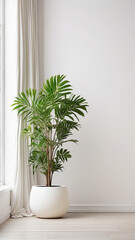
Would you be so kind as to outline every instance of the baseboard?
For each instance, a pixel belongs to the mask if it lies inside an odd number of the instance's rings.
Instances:
[[[71,204],[69,207],[68,213],[69,212],[135,212],[135,205],[117,204],[119,205],[103,204]]]
[[[11,210],[11,206],[6,207],[8,208],[2,210],[1,212],[0,210],[0,224],[7,220],[10,216]]]

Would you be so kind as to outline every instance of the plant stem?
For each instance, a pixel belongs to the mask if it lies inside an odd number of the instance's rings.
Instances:
[[[48,166],[47,181],[47,186],[51,186],[51,158],[50,153],[51,155],[51,150],[49,146],[49,129],[47,132],[47,158]]]
[[[48,168],[47,181],[47,186],[50,186],[50,167],[49,154],[49,145],[47,141],[47,156]]]
[[[46,173],[45,177],[45,181],[47,187],[48,185],[48,175]]]

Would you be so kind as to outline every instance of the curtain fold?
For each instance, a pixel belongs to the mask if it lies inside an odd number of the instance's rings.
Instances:
[[[38,44],[37,21],[37,0],[17,0],[17,62],[17,67],[16,65],[17,73],[16,75],[17,79],[16,83],[17,85],[17,94],[29,88],[38,88],[39,84],[38,51]],[[17,128],[16,143],[14,151],[16,155],[15,160],[15,164],[16,168],[15,172],[14,183],[11,200],[12,210],[12,217],[16,218],[17,217],[21,217],[31,215],[31,212],[29,206],[29,198],[30,194],[31,186],[37,184],[37,179],[36,175],[33,175],[32,171],[28,163],[28,139],[22,137],[21,134],[22,129],[26,126],[27,123],[23,121],[23,117],[18,117],[17,122]]]

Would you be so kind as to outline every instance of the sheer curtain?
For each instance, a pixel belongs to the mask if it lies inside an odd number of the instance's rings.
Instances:
[[[12,211],[12,217],[20,217],[32,214],[29,207],[29,198],[31,186],[36,184],[37,180],[36,175],[33,175],[31,170],[28,165],[28,140],[22,137],[21,134],[22,129],[27,125],[23,122],[21,117],[17,117],[17,112],[11,114],[11,108],[9,111],[9,106],[12,102],[14,98],[19,92],[24,91],[28,88],[38,88],[39,79],[38,78],[38,44],[37,21],[37,0],[16,0],[12,2],[11,0],[7,0],[7,9],[13,8],[14,15],[12,19],[16,20],[15,25],[12,25],[15,36],[16,34],[15,40],[11,41],[13,50],[8,51],[10,43],[8,38],[9,36],[9,27],[10,21],[8,18],[8,10],[6,15],[8,28],[5,37],[7,37],[6,70],[6,115],[8,119],[6,118],[7,125],[6,134],[6,150],[11,149],[10,156],[9,153],[6,153],[6,164],[8,173],[10,172],[9,166],[11,166],[11,161],[9,164],[9,157],[12,162],[12,176],[10,180],[8,174],[6,175],[7,183],[12,182],[13,188],[11,199]],[[10,61],[11,67],[12,65],[14,69],[9,76],[8,70],[9,68],[9,59],[8,61],[9,54],[14,58]],[[11,126],[9,129],[9,121]],[[14,8],[13,6],[8,6],[14,4]],[[12,54],[8,53],[12,51]],[[11,85],[12,89],[9,89]]]

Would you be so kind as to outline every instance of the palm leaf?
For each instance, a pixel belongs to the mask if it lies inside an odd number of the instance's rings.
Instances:
[[[68,79],[67,80],[65,75],[56,75],[47,80],[43,84],[43,88],[38,91],[30,88],[25,91],[18,94],[14,101],[12,105],[13,110],[17,110],[19,116],[23,116],[23,118],[27,123],[28,126],[24,128],[22,134],[30,139],[29,150],[29,162],[33,167],[33,173],[38,169],[42,173],[46,175],[48,170],[48,161],[51,161],[51,171],[52,175],[55,171],[63,171],[63,163],[69,159],[71,155],[68,149],[64,149],[63,145],[69,142],[77,143],[78,141],[72,138],[73,133],[74,129],[78,131],[80,127],[79,122],[79,116],[84,117],[86,111],[87,113],[88,104],[84,98],[79,95],[72,94],[72,87]],[[47,153],[49,148],[49,160]]]

